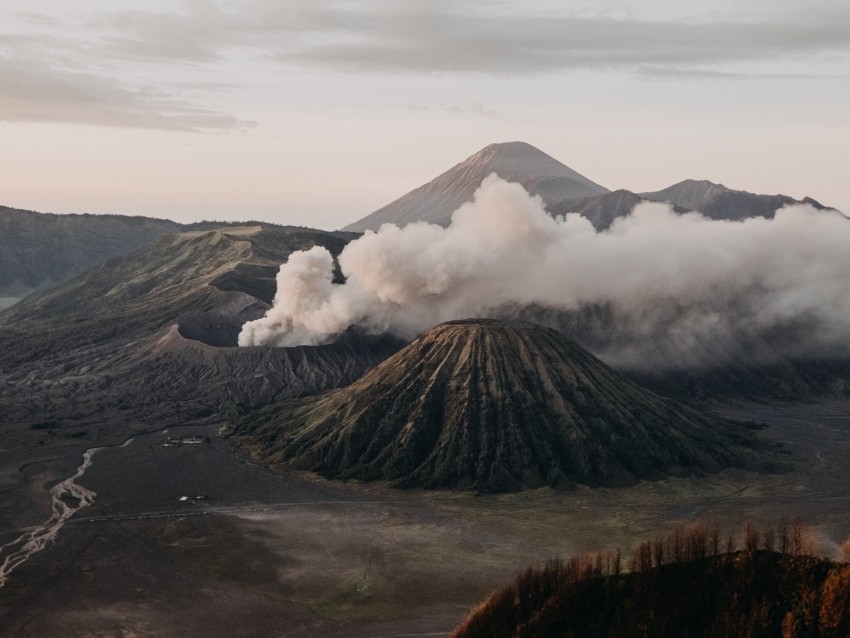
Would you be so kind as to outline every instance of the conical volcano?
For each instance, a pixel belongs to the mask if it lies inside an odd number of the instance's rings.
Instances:
[[[592,485],[627,485],[644,478],[658,478],[664,475],[711,471],[745,464],[749,436],[743,426],[701,413],[629,382],[558,332],[529,323],[479,319],[449,322],[434,328],[350,386],[313,398],[286,402],[238,431],[240,442],[262,462],[316,471],[329,477],[389,481],[398,486],[434,488],[469,487],[484,491],[506,491],[548,485],[561,489],[577,482]]]
[[[607,193],[608,189],[597,184],[533,146],[523,142],[509,142],[489,145],[434,179],[348,226],[344,230],[354,231],[377,230],[383,223],[392,223],[401,226],[422,220],[448,227],[453,212],[464,203],[471,201],[482,180],[492,173],[496,173],[505,180],[522,184],[531,194],[538,195],[547,203],[566,199],[588,197]]]

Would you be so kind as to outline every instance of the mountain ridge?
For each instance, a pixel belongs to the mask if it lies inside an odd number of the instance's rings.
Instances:
[[[553,157],[524,142],[508,142],[489,145],[433,179],[360,219],[345,226],[343,230],[354,231],[377,230],[385,222],[400,226],[419,221],[447,226],[455,209],[472,199],[473,194],[483,178],[494,172],[504,179],[519,183],[531,194],[540,196],[550,214],[580,213],[591,221],[597,230],[606,230],[616,218],[628,215],[635,205],[644,201],[667,201],[678,214],[697,210],[709,218],[736,220],[757,216],[771,218],[780,207],[793,204],[808,204],[819,210],[835,210],[810,197],[798,200],[786,195],[764,195],[734,190],[708,180],[687,179],[664,189],[637,193],[623,189],[610,190],[586,178]]]
[[[59,287],[36,292],[0,314],[0,405],[5,425],[53,422],[57,429],[83,421],[94,427],[124,424],[139,415],[168,422],[189,418],[204,418],[268,402],[277,397],[317,392],[351,382],[399,347],[393,339],[347,335],[337,344],[307,348],[236,348],[236,336],[243,323],[263,315],[275,294],[275,277],[280,265],[294,251],[322,244],[335,255],[341,251],[346,239],[318,231],[293,233],[253,225],[169,235],[144,248],[93,267]]]
[[[180,230],[181,225],[173,221],[137,216],[76,214],[62,215],[23,210],[0,206],[0,296],[21,297],[35,290],[62,282],[69,277],[109,258],[128,253],[163,236]]]
[[[724,185],[705,180],[686,179],[659,191],[639,193],[641,197],[653,201],[666,201],[687,210],[698,211],[710,219],[738,221],[750,217],[759,217],[772,218],[778,209],[791,204],[808,204],[819,210],[834,210],[809,197],[799,200],[783,194],[769,195],[757,194],[728,188]]]
[[[23,297],[33,292],[57,285],[111,258],[126,255],[171,234],[259,224],[266,228],[275,228],[287,232],[310,232],[316,229],[259,222],[226,222],[206,221],[183,224],[166,219],[114,214],[64,214],[46,213],[0,206],[0,297]],[[352,238],[352,234],[330,230],[329,235]]]

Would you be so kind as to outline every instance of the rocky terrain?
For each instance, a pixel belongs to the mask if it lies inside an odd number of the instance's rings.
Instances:
[[[403,346],[392,339],[349,332],[333,345],[291,348],[235,348],[241,323],[264,312],[275,294],[275,272],[292,251],[322,244],[336,256],[352,235],[254,224],[246,226],[207,227],[170,236],[89,269],[54,290],[40,290],[0,315],[0,562],[21,548],[20,538],[49,530],[54,539],[8,572],[0,592],[0,635],[152,635],[167,636],[301,635],[329,638],[401,635],[449,635],[476,602],[528,564],[616,545],[632,550],[645,537],[704,516],[728,527],[798,515],[810,522],[818,553],[834,557],[849,532],[846,460],[850,443],[847,403],[722,407],[728,420],[769,425],[758,432],[647,392],[621,376],[629,361],[618,358],[617,373],[550,330],[527,327],[526,337],[457,337],[416,343],[405,360],[389,358]],[[764,345],[752,340],[751,359],[730,364],[729,354],[706,342],[697,361],[722,363],[708,371],[689,359],[653,382],[704,399],[735,395],[741,385],[808,400],[836,384],[784,358],[779,374],[757,362]],[[543,322],[610,357],[631,334],[608,309],[591,308],[570,316],[532,308],[512,314]],[[307,471],[325,451],[343,470],[322,471],[332,478],[383,478],[413,489],[389,489],[385,483],[329,480]],[[279,445],[297,426],[305,454],[285,459]],[[272,473],[239,457],[230,445],[237,442],[262,461],[281,461]],[[220,426],[243,422],[250,437],[221,439]],[[343,390],[297,399],[351,383],[363,384],[360,398]],[[56,507],[80,510],[54,528]],[[783,475],[748,471],[755,468],[794,469]],[[564,422],[575,435],[559,450]],[[660,353],[670,341],[652,334]],[[375,451],[395,436],[384,457]],[[469,489],[419,490],[436,485]],[[537,486],[518,493],[486,493]],[[449,324],[462,333],[470,324]]]
[[[92,422],[124,422],[151,409],[167,422],[249,410],[275,399],[313,393],[349,383],[403,345],[394,339],[348,334],[335,345],[288,350],[278,348],[236,349],[236,338],[243,324],[264,314],[275,294],[277,268],[293,251],[323,244],[336,256],[356,234],[262,224],[241,226],[204,222],[184,227],[164,220],[119,216],[53,215],[0,208],[0,405],[6,422],[37,426],[43,434],[69,427],[75,433],[90,429]],[[691,399],[808,399],[814,396],[846,396],[850,390],[850,360],[840,352],[798,353],[799,337],[817,326],[792,324],[763,334],[742,330],[722,346],[711,339],[681,342],[662,328],[650,334],[612,308],[588,307],[568,312],[528,307],[503,309],[500,317],[530,320],[557,329],[619,371],[659,391]],[[519,181],[548,201],[552,214],[582,213],[600,230],[647,198],[671,201],[679,212],[701,206],[714,215],[729,204],[732,217],[753,214],[769,216],[774,208],[792,200],[782,196],[771,198],[733,191],[709,182],[688,181],[655,193],[609,192],[526,143],[492,144],[429,184],[384,209],[380,220],[406,223],[432,211],[445,224],[453,208],[469,198],[482,177],[493,170]],[[67,277],[73,277],[54,289],[46,287]],[[18,297],[35,289],[35,293],[15,305]]]
[[[448,322],[434,328],[350,386],[316,397],[271,406],[258,417],[249,418],[236,429],[237,441],[254,460],[316,471],[333,478],[388,481],[401,487],[472,488],[482,491],[508,491],[547,485],[565,490],[577,483],[593,485],[626,485],[667,475],[717,471],[725,467],[759,464],[750,430],[736,424],[661,397],[626,380],[559,333],[529,323],[483,320]]]
[[[58,288],[37,293],[0,314],[0,403],[6,424],[21,423],[46,434],[85,424],[86,430],[155,417],[163,424],[222,415],[282,396],[297,396],[349,383],[399,347],[392,339],[349,335],[339,343],[323,347],[284,349],[236,348],[236,336],[243,322],[263,314],[275,294],[274,276],[291,251],[322,244],[337,255],[347,240],[326,232],[294,232],[257,226],[188,232],[165,237],[148,248],[95,267]]]

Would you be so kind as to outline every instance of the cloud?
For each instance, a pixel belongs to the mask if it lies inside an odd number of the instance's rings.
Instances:
[[[119,2],[109,11],[61,14],[61,20],[42,12],[0,12],[7,26],[0,38],[2,97],[0,117],[10,121],[52,121],[193,131],[227,131],[247,128],[252,124],[205,105],[202,97],[187,98],[180,82],[199,80],[200,72],[221,73],[233,62],[256,65],[257,61],[307,68],[360,73],[444,73],[513,76],[582,70],[608,70],[654,77],[839,77],[846,75],[850,50],[850,9],[828,1],[767,3],[756,0],[745,4],[750,13],[680,14],[625,11],[602,12],[621,3],[604,3],[591,10],[571,2],[486,2],[482,0],[414,2],[390,0],[247,0],[239,3],[187,0],[174,7],[126,11]],[[464,107],[445,107],[485,117],[498,117],[497,112],[479,105]],[[221,91],[210,83],[206,97]],[[148,83],[127,80],[148,77]]]
[[[245,15],[235,20],[212,2],[195,1],[186,4],[186,10],[166,13],[136,10],[115,11],[99,15],[90,21],[90,27],[98,37],[101,50],[113,57],[159,62],[174,62],[184,64],[214,63],[223,60],[223,49],[237,44],[248,35],[244,23]]]
[[[53,17],[43,13],[31,11],[21,11],[14,13],[14,18],[33,25],[53,27],[58,27],[62,25],[61,21]]]
[[[427,113],[431,113],[437,111],[445,113],[460,115],[472,115],[487,118],[499,118],[500,116],[496,110],[485,108],[481,103],[475,102],[468,108],[442,103],[435,107],[422,104],[412,104],[408,105],[409,110]]]
[[[33,60],[24,61],[0,55],[0,120],[11,122],[58,122],[107,126],[197,132],[219,132],[239,130],[254,126],[251,122],[239,120],[233,116],[179,99],[169,94],[147,88],[130,86],[106,77],[64,70]]]
[[[609,361],[636,367],[657,365],[659,344],[676,353],[666,363],[693,356],[698,343],[734,358],[740,339],[765,339],[782,332],[784,354],[847,352],[850,341],[850,288],[850,260],[846,259],[850,222],[843,216],[798,205],[781,209],[773,219],[753,218],[738,222],[711,220],[697,213],[675,214],[666,203],[640,203],[629,217],[617,219],[609,229],[598,233],[587,219],[575,214],[552,219],[538,197],[532,197],[518,184],[505,182],[494,174],[484,180],[473,201],[457,209],[448,228],[419,222],[401,228],[388,224],[349,243],[338,258],[346,283],[333,285],[333,259],[324,247],[294,253],[280,269],[274,305],[262,319],[244,324],[239,345],[290,345],[324,343],[353,326],[410,337],[444,320],[483,316],[505,316],[532,306],[577,316],[603,308],[604,322],[589,322],[604,334],[595,351]],[[779,354],[767,348],[765,358]]]
[[[706,15],[688,19],[656,19],[586,13],[553,5],[546,11],[517,3],[451,2],[440,1],[399,3],[380,0],[276,3],[269,0],[258,0],[229,11],[214,3],[197,0],[186,5],[181,13],[115,12],[103,17],[102,24],[115,32],[108,42],[113,51],[126,56],[182,62],[216,62],[228,48],[248,47],[268,58],[284,62],[363,72],[436,72],[520,74],[583,69],[617,69],[631,72],[646,68],[701,69],[737,63],[773,63],[779,60],[834,57],[846,61],[850,49],[850,9],[814,3],[747,14]]]
[[[498,112],[492,109],[485,108],[482,104],[478,103],[474,103],[471,108],[470,112],[476,115],[488,118],[498,118],[499,116]]]

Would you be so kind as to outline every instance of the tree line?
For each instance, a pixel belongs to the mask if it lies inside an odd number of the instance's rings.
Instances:
[[[813,534],[799,519],[760,529],[748,522],[738,534],[723,534],[719,528],[700,523],[674,529],[670,534],[640,543],[628,559],[617,549],[549,561],[543,565],[525,570],[512,584],[497,591],[480,604],[451,636],[455,638],[593,638],[597,637],[694,638],[845,638],[850,635],[850,564],[813,557]]]

